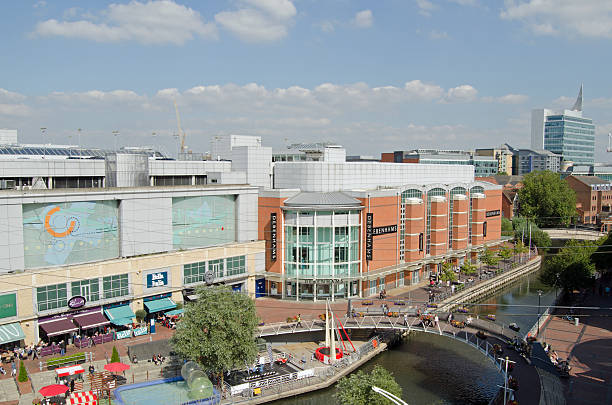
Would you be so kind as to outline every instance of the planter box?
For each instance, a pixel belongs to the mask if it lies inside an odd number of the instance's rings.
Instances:
[[[23,383],[16,380],[15,381],[17,385],[20,395],[23,395],[28,394],[33,392],[30,380],[28,378],[28,381],[24,382]]]

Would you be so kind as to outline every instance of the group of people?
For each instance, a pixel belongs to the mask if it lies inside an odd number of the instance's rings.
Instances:
[[[7,359],[22,360],[35,359],[40,357],[40,353],[43,348],[50,345],[47,342],[41,341],[37,344],[26,345],[25,347],[15,347],[11,350],[1,350],[0,355],[4,362],[8,362]],[[64,345],[59,345],[65,350],[65,343]]]
[[[164,314],[160,314],[157,318],[157,322],[166,327],[170,329],[175,329],[178,321],[179,317],[178,315],[170,316],[168,316]]]
[[[17,367],[16,362],[14,359],[11,364],[11,376],[14,377],[16,376],[17,372]],[[0,374],[5,375],[7,374],[7,372],[1,364],[0,366]]]
[[[160,353],[161,354],[154,354],[152,358],[152,362],[156,365],[162,365],[166,358]]]
[[[379,293],[379,299],[386,299],[387,295],[386,289],[383,288]]]

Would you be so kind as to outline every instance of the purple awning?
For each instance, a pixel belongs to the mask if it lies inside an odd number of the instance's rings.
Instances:
[[[100,312],[95,312],[82,315],[78,315],[73,318],[73,321],[82,329],[94,328],[95,327],[102,326],[110,324],[110,321],[104,317],[104,315]]]
[[[65,318],[55,320],[42,323],[38,324],[45,332],[48,337],[64,334],[72,332],[78,331],[78,327],[77,327],[69,320]]]

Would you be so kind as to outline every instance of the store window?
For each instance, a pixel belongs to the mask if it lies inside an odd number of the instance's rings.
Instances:
[[[184,264],[184,279],[183,284],[191,284],[204,281],[204,277],[206,270],[206,262],[195,262],[197,263]]]
[[[77,281],[71,283],[71,292],[72,296],[84,296],[87,302],[93,301],[97,301],[100,299],[99,286],[99,278],[94,278],[96,279],[92,279]]]
[[[105,277],[103,279],[103,284],[104,298],[107,299],[117,297],[125,296],[129,295],[129,285],[128,274],[124,274],[120,275],[116,275]]]
[[[233,257],[227,258],[227,275],[229,276],[233,275],[246,274],[246,260],[245,256],[237,256]]]
[[[222,259],[216,259],[214,260],[210,260],[208,264],[208,266],[209,270],[213,272],[216,279],[217,278],[221,278],[225,276],[225,271],[224,260]]]
[[[64,283],[60,284],[50,285],[46,286],[37,288],[37,303],[38,311],[44,311],[68,306],[67,305],[67,285]]]

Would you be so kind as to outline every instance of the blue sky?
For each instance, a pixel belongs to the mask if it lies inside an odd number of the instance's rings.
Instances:
[[[582,82],[585,88],[585,115],[594,119],[598,129],[598,161],[612,161],[604,151],[608,132],[612,130],[612,51],[612,2],[605,0],[412,0],[351,1],[347,0],[103,1],[50,0],[3,2],[0,11],[0,128],[18,128],[22,142],[42,142],[41,127],[47,127],[46,142],[77,143],[77,128],[82,128],[81,144],[91,146],[113,146],[112,130],[118,130],[120,145],[152,145],[173,154],[176,150],[174,100],[178,103],[188,146],[195,151],[208,151],[211,136],[233,133],[262,135],[265,145],[281,147],[287,142],[334,141],[345,145],[349,153],[377,155],[383,151],[421,147],[468,148],[500,145],[503,141],[519,147],[529,146],[529,120],[531,108],[570,108]]]

